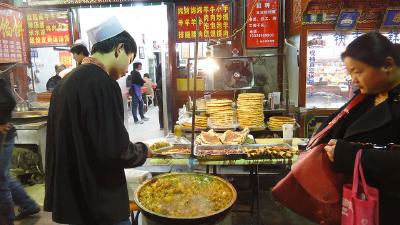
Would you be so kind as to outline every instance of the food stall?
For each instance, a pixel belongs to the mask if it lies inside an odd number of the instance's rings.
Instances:
[[[305,128],[300,131],[302,136],[309,137],[322,121],[351,98],[354,90],[352,86],[351,81],[340,57],[340,55],[345,49],[348,44],[357,37],[367,32],[377,30],[387,37],[394,43],[399,43],[398,36],[398,29],[393,27],[384,26],[383,21],[387,13],[387,9],[400,6],[399,1],[353,1],[331,0],[327,1],[315,0],[302,1],[294,0],[289,2],[287,9],[289,21],[288,32],[288,39],[296,41],[295,45],[299,47],[299,73],[298,106],[303,107],[301,118],[301,125]]]

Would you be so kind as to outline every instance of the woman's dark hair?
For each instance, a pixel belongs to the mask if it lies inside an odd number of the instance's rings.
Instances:
[[[126,31],[123,31],[117,35],[108,39],[104,40],[93,45],[91,53],[92,55],[97,52],[102,53],[108,53],[110,52],[117,47],[120,43],[124,44],[124,49],[126,54],[134,53],[134,59],[136,56],[137,50],[137,46],[135,41],[131,35]]]
[[[89,52],[87,48],[83,45],[74,45],[76,46],[72,46],[70,50],[71,53],[74,53],[80,55],[78,54],[82,54],[87,57],[89,56]]]
[[[142,65],[142,63],[140,62],[134,62],[133,64],[133,68],[134,70],[138,68],[138,67]]]
[[[345,51],[341,55],[342,60],[347,57],[350,57],[354,59],[369,65],[375,68],[381,68],[384,64],[386,57],[392,57],[395,61],[396,64],[400,66],[400,51],[384,36],[378,32],[371,32],[360,36],[354,40],[347,46]]]
[[[146,72],[143,76],[143,77],[150,78],[149,74],[147,73]]]
[[[135,71],[133,71],[131,72],[132,78],[132,84],[136,84],[140,86],[143,86],[145,82],[141,76],[139,72]]]

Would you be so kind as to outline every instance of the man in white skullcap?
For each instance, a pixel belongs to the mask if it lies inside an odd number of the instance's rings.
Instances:
[[[49,112],[47,134],[45,192],[44,211],[52,211],[52,217],[55,222],[64,224],[87,225],[129,225],[129,202],[124,169],[142,165],[150,152],[144,143],[131,143],[124,125],[123,110],[121,91],[116,80],[128,72],[128,66],[135,58],[137,51],[136,43],[129,33],[124,30],[116,18],[111,18],[88,31],[89,39],[93,44],[91,57],[84,58],[82,64],[73,70],[61,80],[53,92]]]

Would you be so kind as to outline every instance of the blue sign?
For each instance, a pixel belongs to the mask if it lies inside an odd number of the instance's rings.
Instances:
[[[336,25],[336,29],[341,30],[351,30],[355,28],[356,27],[357,21],[361,13],[359,10],[342,10],[338,18]]]
[[[33,58],[38,58],[38,51],[34,49],[31,49],[30,54],[32,59]]]
[[[385,15],[382,26],[385,27],[400,27],[400,9],[396,8],[389,8],[388,10],[387,8]]]

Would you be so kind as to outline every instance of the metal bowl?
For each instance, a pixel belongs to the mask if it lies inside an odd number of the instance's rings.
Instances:
[[[219,177],[207,174],[195,173],[170,173],[166,174],[163,174],[146,181],[138,187],[135,193],[134,199],[136,203],[146,217],[163,224],[172,224],[176,225],[183,224],[187,225],[188,224],[194,225],[198,224],[211,223],[215,222],[224,217],[229,211],[232,206],[235,202],[237,198],[237,193],[234,187],[230,183],[223,179]],[[232,194],[232,198],[228,204],[223,208],[218,211],[211,213],[213,214],[199,216],[195,217],[177,217],[169,216],[157,213],[146,208],[142,205],[139,199],[139,194],[144,187],[152,183],[158,179],[168,179],[168,177],[172,177],[175,176],[205,176],[211,179],[217,180],[221,182],[225,185],[231,190]]]

